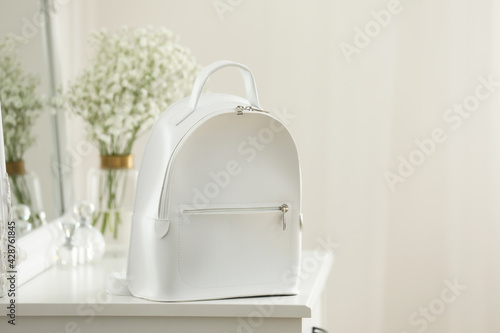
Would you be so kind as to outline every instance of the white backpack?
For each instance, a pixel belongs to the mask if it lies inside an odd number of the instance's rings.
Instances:
[[[261,110],[253,77],[248,68],[240,64],[227,61],[220,61],[207,66],[197,77],[191,96],[173,104],[160,116],[152,130],[140,166],[135,198],[127,276],[129,289],[134,296],[157,301],[184,301],[266,295],[289,295],[298,293],[298,268],[300,264],[301,236],[301,176],[296,146],[289,132],[281,121],[271,113]],[[202,93],[203,86],[213,72],[227,66],[237,67],[244,78],[247,99],[227,94]]]

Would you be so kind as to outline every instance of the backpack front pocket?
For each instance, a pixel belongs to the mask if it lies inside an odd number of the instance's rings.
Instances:
[[[202,208],[193,208],[188,205],[179,205],[178,242],[178,266],[180,275],[185,282],[193,287],[202,288],[214,288],[279,283],[281,278],[290,268],[290,256],[291,234],[289,225],[294,212],[289,201],[279,203],[251,204],[242,205],[232,204],[212,204]]]

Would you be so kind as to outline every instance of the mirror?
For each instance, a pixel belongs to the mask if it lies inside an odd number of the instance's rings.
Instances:
[[[56,27],[53,22],[57,1],[49,0],[9,0],[0,2],[0,12],[6,13],[0,22],[0,101],[2,109],[6,164],[6,169],[9,179],[12,207],[12,218],[16,223],[16,236],[22,273],[19,278],[19,285],[51,266],[56,259],[51,255],[56,223],[47,223],[57,219],[66,211],[72,199],[70,176],[71,168],[64,169],[65,163],[62,157],[65,153],[64,114],[53,106],[52,101],[60,84],[58,77],[59,71],[57,48]]]
[[[19,204],[28,206],[31,213],[29,221],[34,229],[60,216],[64,209],[61,177],[58,177],[57,166],[60,166],[59,151],[60,137],[57,126],[58,117],[52,112],[49,106],[56,85],[54,73],[58,70],[53,67],[52,55],[54,46],[51,42],[50,7],[47,1],[29,0],[18,1],[11,0],[0,3],[0,12],[7,13],[0,22],[0,64],[2,71],[0,82],[0,102],[2,103],[7,171],[10,181],[12,206]]]

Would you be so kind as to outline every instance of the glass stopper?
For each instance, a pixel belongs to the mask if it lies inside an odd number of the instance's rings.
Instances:
[[[79,223],[84,224],[90,223],[93,214],[95,210],[95,206],[90,202],[86,201],[80,201],[73,206],[73,212],[75,215]]]

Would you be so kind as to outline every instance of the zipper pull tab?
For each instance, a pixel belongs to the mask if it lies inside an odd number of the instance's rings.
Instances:
[[[239,115],[243,115],[243,111],[249,111],[266,113],[270,113],[271,112],[262,109],[256,108],[252,106],[244,106],[238,105],[236,108],[236,114]]]
[[[252,106],[248,106],[248,108],[247,106],[248,110],[258,112],[266,113],[270,113],[271,112],[262,109],[256,108]]]
[[[239,115],[243,115],[243,111],[245,110],[245,107],[244,107],[240,105],[239,104],[236,108],[236,114]]]
[[[282,219],[283,231],[285,231],[287,226],[286,221],[286,213],[287,213],[289,209],[288,205],[284,204],[280,206],[280,210],[282,211]]]

